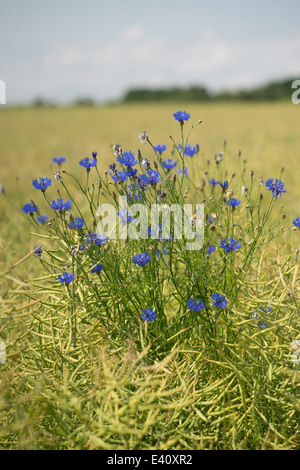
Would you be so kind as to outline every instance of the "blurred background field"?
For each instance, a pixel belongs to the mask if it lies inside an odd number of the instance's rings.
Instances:
[[[293,219],[299,216],[299,207],[298,203],[300,194],[298,161],[300,156],[299,123],[299,107],[289,102],[251,103],[235,103],[183,104],[169,103],[117,104],[98,107],[88,106],[71,107],[2,108],[0,114],[1,139],[0,144],[0,183],[5,188],[5,193],[0,195],[0,221],[2,245],[10,243],[12,248],[6,256],[21,257],[32,249],[32,243],[38,242],[28,234],[32,229],[32,225],[21,209],[24,204],[36,196],[37,192],[32,186],[32,180],[41,176],[52,177],[59,168],[52,161],[53,156],[64,155],[68,161],[61,167],[78,175],[83,171],[78,164],[79,160],[97,150],[100,172],[107,170],[107,165],[115,160],[111,146],[119,142],[125,150],[130,150],[136,153],[139,148],[145,157],[150,157],[151,153],[150,148],[145,148],[138,139],[140,132],[146,130],[153,145],[165,143],[168,149],[165,155],[169,158],[172,145],[171,140],[167,141],[169,134],[175,139],[179,139],[178,125],[172,115],[177,109],[185,109],[191,113],[191,123],[195,123],[200,119],[204,122],[193,131],[190,140],[193,145],[200,144],[200,152],[197,162],[192,162],[198,167],[198,174],[191,175],[196,184],[204,175],[206,160],[210,160],[210,177],[214,174],[214,156],[224,149],[224,140],[226,140],[225,164],[229,177],[231,172],[238,171],[238,166],[246,169],[247,176],[253,169],[255,180],[280,177],[281,168],[284,167],[282,178],[286,186],[287,192],[282,199],[282,213],[286,213],[285,226],[290,227]],[[51,188],[51,195],[56,198],[55,190]],[[241,154],[240,160],[238,156],[239,150]]]

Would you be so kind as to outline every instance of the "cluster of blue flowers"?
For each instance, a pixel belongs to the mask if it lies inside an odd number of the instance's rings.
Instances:
[[[162,159],[162,155],[167,149],[166,144],[158,144],[152,147],[156,153],[162,168],[162,174],[158,169],[157,163],[152,170],[150,161],[141,157],[142,152],[138,151],[137,158],[133,152],[129,151],[123,152],[120,145],[115,145],[113,149],[116,157],[116,162],[110,164],[108,173],[113,182],[119,185],[126,183],[126,192],[129,201],[142,201],[142,196],[149,186],[156,188],[157,200],[161,201],[167,193],[157,188],[158,183],[162,182],[165,177],[170,178],[169,172],[176,168],[178,176],[188,176],[188,167],[177,168],[177,161],[170,158]],[[72,202],[70,198],[64,201],[61,196],[49,203],[50,208],[58,213],[60,219],[65,220],[65,214],[69,216],[69,221],[65,224],[79,243],[79,250],[91,252],[99,251],[101,246],[108,241],[108,236],[90,231],[83,217],[75,217],[71,214]],[[213,192],[219,191],[223,200],[231,211],[233,219],[239,210],[237,208],[243,203],[233,195],[233,190],[228,191],[228,180],[222,181],[211,178],[207,180],[212,187]],[[229,240],[221,239],[219,243],[207,245],[206,252],[207,258],[219,248],[227,254],[236,252],[242,248],[241,240],[230,236]],[[132,258],[132,263],[138,266],[137,271],[144,267],[162,255],[169,253],[169,249],[165,246],[162,250],[155,248],[152,255],[146,252],[137,253]],[[40,213],[37,205],[32,201],[22,207],[23,212],[32,216],[37,212],[36,223],[43,224],[49,221],[49,215]],[[265,184],[266,189],[272,192],[272,197],[276,198],[285,193],[284,184],[280,179],[269,178]],[[219,293],[213,293],[210,297],[209,308],[226,309],[228,304],[226,297]],[[199,145],[188,144],[184,147],[174,144],[177,151],[183,156],[193,157],[199,153]],[[41,177],[32,181],[33,188],[44,193],[52,186],[52,180],[47,177]],[[187,300],[186,305],[191,311],[200,312],[208,307],[202,299],[192,297]],[[83,158],[78,162],[88,173],[92,168],[97,166],[97,152],[92,152],[92,156]],[[141,311],[140,318],[147,322],[153,322],[157,317],[157,313],[151,308],[146,308]],[[75,273],[65,271],[55,279],[67,286],[75,280]],[[173,114],[174,118],[181,126],[191,118],[190,114],[180,110]],[[136,219],[130,212],[119,210],[120,224],[128,224]],[[105,266],[94,258],[93,262],[88,272],[100,275]],[[150,226],[148,230],[148,236],[156,235],[162,242],[161,226],[154,228]],[[52,162],[60,165],[66,161],[65,156],[53,157]],[[34,247],[34,256],[42,257],[43,247]],[[145,132],[140,135],[140,141],[144,144],[148,142],[148,137]],[[293,225],[300,230],[300,217],[293,219]],[[142,169],[141,175],[135,167],[139,162]],[[270,307],[265,308],[259,307],[265,313],[269,313]],[[61,182],[60,172],[57,172],[55,178]],[[259,319],[259,314],[255,311],[252,318]],[[266,323],[260,322],[260,328],[267,328]],[[214,220],[208,217],[208,222],[213,226]],[[223,154],[219,153],[219,160],[223,159]],[[117,163],[121,164],[121,168],[117,169]],[[176,181],[176,173],[172,179]],[[144,272],[149,272],[147,267]],[[84,231],[85,226],[88,233]]]
[[[216,308],[221,309],[225,309],[227,306],[227,300],[224,295],[217,293],[215,293],[211,295],[211,301],[212,299],[211,305]],[[198,311],[202,310],[206,307],[205,303],[202,300],[191,298],[187,301],[187,305],[190,310],[194,311]]]

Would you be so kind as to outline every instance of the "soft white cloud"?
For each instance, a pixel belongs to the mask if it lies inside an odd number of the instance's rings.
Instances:
[[[85,41],[53,44],[45,53],[40,63],[27,63],[26,74],[15,66],[19,76],[23,76],[23,83],[21,88],[28,97],[39,96],[67,101],[74,99],[79,96],[90,96],[96,99],[103,100],[119,97],[127,89],[138,86],[164,86],[202,84],[214,90],[221,89],[256,85],[266,81],[300,73],[299,59],[300,55],[300,35],[293,38],[261,41],[251,38],[238,42],[223,39],[211,31],[205,31],[193,39],[177,41],[176,44],[162,35],[150,35],[137,26],[116,34],[113,39],[103,38],[97,41]]]

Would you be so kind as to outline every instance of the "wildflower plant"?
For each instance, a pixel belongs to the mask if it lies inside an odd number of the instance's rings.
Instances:
[[[198,120],[187,129],[191,115],[185,111],[176,111],[173,115],[178,133],[177,137],[170,136],[170,145],[153,145],[145,131],[137,135],[144,148],[124,152],[119,144],[112,147],[112,160],[107,171],[102,166],[101,157],[94,151],[91,158],[82,158],[78,164],[87,170],[81,176],[85,183],[70,170],[63,170],[60,181],[51,183],[49,178],[36,179],[33,186],[39,189],[49,217],[42,214],[33,202],[23,206],[22,211],[30,216],[49,246],[34,260],[41,263],[44,273],[35,295],[42,296],[45,312],[63,307],[68,319],[62,325],[70,327],[70,339],[76,359],[80,348],[84,348],[84,330],[91,327],[95,340],[114,350],[121,344],[132,345],[138,355],[147,349],[147,365],[162,361],[176,353],[180,362],[185,354],[199,355],[201,364],[197,370],[191,389],[209,382],[211,387],[220,380],[226,385],[219,398],[208,391],[205,413],[199,411],[203,435],[213,433],[228,442],[232,439],[231,416],[240,439],[255,447],[249,428],[259,419],[263,422],[257,436],[265,433],[265,422],[280,420],[275,405],[267,410],[265,419],[260,416],[261,405],[256,393],[264,390],[272,397],[272,382],[265,383],[264,375],[270,364],[283,355],[278,345],[280,337],[289,340],[296,330],[297,304],[289,298],[285,299],[272,288],[272,278],[263,281],[259,276],[266,246],[285,231],[282,220],[274,220],[272,213],[277,201],[287,192],[280,178],[267,179],[263,188],[251,172],[247,180],[244,173],[230,177],[223,168],[227,153],[219,152],[213,168],[202,160],[198,145],[189,144],[190,135],[202,121]],[[197,201],[205,208],[202,220],[204,239],[199,242],[199,235],[194,229],[200,215],[196,206]],[[224,411],[218,415],[218,424],[206,416],[216,400]],[[289,303],[293,313],[283,328],[279,322],[285,322],[285,302]],[[191,213],[182,212],[176,220],[175,208],[189,204]],[[70,181],[82,195],[80,202],[72,191]],[[272,312],[280,305],[280,315],[272,316],[268,304],[273,305]],[[196,166],[202,175],[200,181],[193,181]],[[281,389],[274,400],[281,400],[284,394]],[[192,239],[198,249],[189,249]],[[189,231],[181,229],[187,220]],[[52,298],[61,299],[54,306]],[[299,228],[298,218],[292,224]],[[54,185],[58,185],[58,198]],[[60,329],[58,319],[55,328]]]

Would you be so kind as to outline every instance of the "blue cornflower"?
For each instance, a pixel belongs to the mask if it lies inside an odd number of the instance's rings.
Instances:
[[[93,265],[91,271],[89,272],[93,273],[97,273],[101,272],[101,271],[103,267],[103,265],[99,263],[97,265],[97,263]]]
[[[104,234],[90,233],[91,234],[86,234],[83,238],[83,240],[86,244],[91,245],[96,245],[100,246],[104,243],[108,241],[108,237],[105,235]]]
[[[218,182],[220,186],[221,186],[223,191],[225,191],[228,187],[228,181],[226,180],[227,181],[222,182],[224,183]]]
[[[39,224],[40,223],[44,224],[49,218],[48,215],[43,215],[45,214],[38,216],[37,215],[36,220]]]
[[[213,304],[212,302],[213,307],[216,307],[222,309],[226,308],[227,304],[227,300],[223,295],[216,293],[211,295],[211,299],[213,300]]]
[[[272,311],[272,307],[268,306],[267,307],[265,306],[263,307],[259,307],[259,311],[260,310],[265,313],[270,313]]]
[[[216,246],[214,245],[212,245],[208,247],[207,249],[207,253],[209,256],[212,252],[216,251]]]
[[[167,146],[164,144],[159,144],[155,146],[154,145],[154,149],[157,153],[162,154],[165,150],[166,152]]]
[[[131,152],[124,152],[122,156],[118,154],[117,161],[120,163],[124,166],[127,167],[131,167],[135,166],[138,162],[134,157],[134,154]]]
[[[263,322],[258,326],[261,328],[268,328],[267,324],[264,322]]]
[[[54,210],[58,210],[61,212],[64,210],[70,210],[72,204],[70,199],[67,199],[65,203],[64,203],[62,198],[59,198],[56,200],[51,201],[50,207]]]
[[[116,168],[116,163],[113,163],[108,165],[109,169],[109,172],[110,174],[115,172]]]
[[[56,164],[60,165],[66,161],[66,157],[62,156],[58,156],[60,157],[53,157],[52,162],[54,163],[58,163]]]
[[[252,318],[255,319],[259,319],[259,316],[257,312],[253,312],[252,314]]]
[[[188,121],[190,118],[191,117],[190,114],[184,111],[178,111],[174,113],[173,116],[175,119],[176,120],[180,122],[181,125],[182,123],[183,125],[184,121]]]
[[[171,170],[177,166],[177,162],[172,160],[173,159],[167,159],[169,160],[164,160],[163,163],[163,167],[167,170]]]
[[[150,262],[151,258],[150,254],[143,252],[143,253],[135,255],[132,259],[133,263],[138,265],[139,266],[144,266]]]
[[[231,198],[227,201],[227,205],[232,207],[233,209],[241,204],[241,201],[236,198]]]
[[[190,298],[187,302],[187,306],[192,310],[195,311],[199,311],[205,308],[205,303],[203,301],[199,300],[194,300],[194,298]]]
[[[73,229],[82,229],[82,228],[84,224],[84,219],[82,217],[78,217],[70,221],[68,225],[68,228]]]
[[[142,309],[141,318],[147,322],[150,322],[155,320],[157,315],[157,313],[153,310],[150,308],[146,308],[148,309]]]
[[[50,185],[51,187],[52,181],[50,178],[46,177],[44,178],[39,178],[39,181],[36,180],[38,179],[33,180],[32,185],[38,190],[40,190],[44,192]]]
[[[119,173],[118,171],[116,175],[112,175],[112,179],[116,182],[125,182],[127,178],[128,175],[126,171],[120,171]]]
[[[57,278],[58,279],[60,283],[68,285],[75,279],[75,275],[73,273],[69,273],[65,271],[65,272],[62,273],[62,275],[58,275]]]
[[[272,191],[272,196],[275,197],[281,197],[281,193],[285,193],[286,191],[284,188],[284,184],[281,180],[276,178],[274,183],[273,184],[273,179],[269,178],[265,183],[266,188],[270,191]]]
[[[220,182],[216,180],[215,179],[215,178],[210,179],[212,180],[208,180],[208,183],[213,186],[220,184]]]
[[[220,247],[224,249],[227,252],[235,251],[239,249],[241,246],[241,244],[232,237],[230,237],[230,242],[226,242],[225,237],[224,239],[220,241]]]
[[[197,146],[191,146],[191,144],[188,144],[185,149],[184,152],[185,155],[188,156],[192,157],[193,156],[197,153]]]
[[[119,216],[120,220],[119,224],[125,225],[128,223],[129,223],[136,219],[136,217],[132,216],[132,214],[130,210],[127,214],[127,210],[125,209],[120,210],[122,211],[118,211],[117,215]]]
[[[181,169],[180,167],[177,171],[177,173],[179,176],[183,176],[187,177],[189,176],[188,172],[188,168],[186,166],[183,171],[182,167]]]
[[[145,184],[150,184],[152,185],[157,183],[160,181],[161,181],[160,175],[158,170],[148,170],[147,175],[144,174],[140,175],[140,180],[142,184],[147,185]]]
[[[138,171],[137,169],[130,168],[129,171],[126,172],[127,177],[132,177],[136,175]]]
[[[97,156],[97,152],[93,151],[92,154],[92,156],[95,160]]]
[[[22,211],[26,214],[28,214],[32,215],[34,212],[38,211],[38,206],[31,202],[32,203],[27,203],[23,206]]]
[[[83,167],[85,167],[87,171],[90,171],[91,167],[93,167],[97,165],[97,160],[94,158],[90,159],[89,157],[85,157],[79,161],[79,164]]]
[[[300,217],[299,217],[295,219],[294,219],[292,223],[293,223],[293,225],[299,229],[300,229]]]
[[[41,256],[43,252],[42,246],[36,247],[38,246],[34,246],[35,251],[34,251],[33,255],[38,257],[42,257]]]

